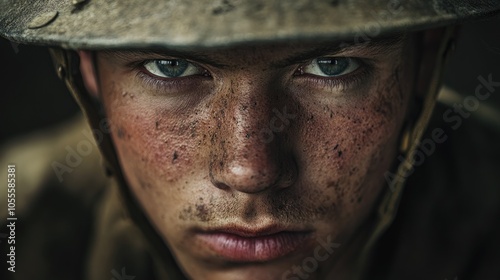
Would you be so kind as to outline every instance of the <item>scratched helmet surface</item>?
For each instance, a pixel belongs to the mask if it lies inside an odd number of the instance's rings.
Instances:
[[[151,0],[145,1],[123,0],[46,0],[39,1],[25,0],[0,0],[0,35],[19,43],[46,45],[74,49],[173,47],[211,47],[237,45],[252,42],[276,42],[290,40],[317,39],[344,39],[360,36],[372,37],[391,32],[418,30],[457,23],[472,18],[488,15],[500,9],[500,0],[300,0],[288,1],[280,0],[219,0],[215,1],[197,0]]]

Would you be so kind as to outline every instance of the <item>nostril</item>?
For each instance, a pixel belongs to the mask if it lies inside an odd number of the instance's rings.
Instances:
[[[219,182],[213,182],[214,186],[218,188],[218,189],[225,190],[229,189],[229,186],[223,183]]]
[[[248,150],[243,150],[239,153],[233,154],[230,156],[226,155],[221,155],[216,153],[212,154],[209,163],[209,174],[212,185],[221,190],[228,190],[233,189],[237,191],[248,193],[259,193],[268,189],[282,189],[287,188],[293,185],[297,179],[298,175],[297,163],[292,153],[282,151],[278,153],[269,150],[265,153],[257,153],[261,157],[253,156],[248,156]],[[244,146],[248,149],[248,145]]]
[[[277,185],[281,185],[280,180],[282,177],[282,169],[274,167],[269,170],[269,166],[259,166],[250,164],[249,166],[238,164],[228,164],[224,164],[222,169],[212,169],[210,173],[211,183],[219,189],[224,190],[233,189],[247,193],[257,193],[267,189],[275,187]]]
[[[212,169],[210,169],[209,174],[210,180],[212,184],[213,185],[219,189],[224,190],[226,190],[230,188],[228,185],[223,182],[220,181],[215,178],[214,174]]]

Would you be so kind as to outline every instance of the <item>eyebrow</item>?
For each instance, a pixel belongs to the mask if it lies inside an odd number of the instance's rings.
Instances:
[[[306,51],[295,54],[292,56],[271,64],[275,68],[281,68],[297,64],[303,63],[316,58],[327,55],[335,55],[342,52],[360,52],[372,54],[375,53],[389,53],[400,46],[404,40],[405,34],[398,34],[390,37],[385,37],[366,40],[358,43],[335,42],[331,43],[318,43],[319,47],[313,48]],[[145,56],[159,56],[157,59],[169,57],[180,58],[210,65],[220,68],[225,68],[229,66],[211,58],[207,51],[178,50],[170,49],[162,49],[160,50],[143,50],[121,51],[108,50],[104,51],[106,54],[129,60],[135,57],[142,59]]]
[[[348,43],[344,42],[331,44],[325,44],[324,46],[303,52],[297,54],[273,64],[273,67],[280,68],[296,64],[303,63],[316,58],[327,55],[335,55],[342,52],[350,52],[379,53],[383,54],[392,52],[402,44],[406,35],[402,34],[398,34],[394,36],[372,39],[357,43]]]
[[[209,56],[202,52],[194,51],[179,51],[171,49],[163,49],[161,50],[133,50],[125,51],[105,50],[104,53],[113,56],[121,58],[128,60],[132,59],[136,57],[142,59],[142,57],[147,56],[151,57],[154,56],[158,56],[157,59],[169,57],[180,58],[211,65],[221,68],[227,67],[227,65],[214,60]]]

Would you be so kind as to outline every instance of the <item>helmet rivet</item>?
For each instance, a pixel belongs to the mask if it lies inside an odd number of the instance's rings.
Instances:
[[[28,28],[31,29],[35,29],[43,27],[51,23],[58,15],[58,11],[54,11],[45,13],[42,14],[37,16],[33,19],[31,21],[28,25]]]
[[[85,2],[87,0],[72,0],[72,4],[75,5],[79,5]]]
[[[63,66],[61,65],[59,65],[57,69],[57,73],[59,78],[62,79],[64,78],[65,74],[65,70]]]

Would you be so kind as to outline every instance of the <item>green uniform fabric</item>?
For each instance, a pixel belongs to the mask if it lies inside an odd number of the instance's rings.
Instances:
[[[16,272],[12,273],[2,266],[1,279],[27,280],[40,279],[108,280],[113,279],[169,279],[163,267],[174,264],[159,264],[143,235],[127,216],[118,194],[118,189],[113,179],[105,176],[95,143],[90,154],[82,157],[78,166],[74,157],[72,172],[62,173],[62,183],[54,170],[54,162],[67,164],[70,150],[76,150],[83,141],[88,141],[89,130],[83,118],[79,118],[59,128],[13,142],[1,150],[1,166],[16,164],[17,185],[16,190]],[[428,156],[409,178],[395,222],[378,243],[366,275],[366,279],[500,279],[500,166],[500,131],[477,120],[474,113],[457,128],[443,116],[450,107],[439,105],[423,139],[427,139],[434,128],[442,128],[448,138],[444,143],[436,144],[436,150]],[[1,233],[5,232],[6,206],[0,209]],[[7,252],[8,246],[6,239],[0,239],[1,252]],[[0,200],[5,201],[7,191],[0,193]],[[4,171],[0,176],[0,181],[7,181]],[[4,253],[1,262],[6,266]]]

